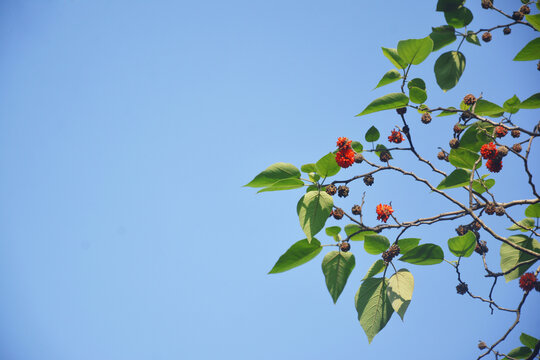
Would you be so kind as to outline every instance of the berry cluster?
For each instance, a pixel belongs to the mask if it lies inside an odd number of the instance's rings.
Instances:
[[[392,129],[391,134],[388,138],[389,142],[392,142],[398,144],[400,143],[405,139],[400,131],[393,130]]]
[[[497,138],[501,138],[507,135],[508,131],[505,127],[501,126],[497,126],[495,129],[495,135]]]
[[[382,204],[380,204],[376,206],[377,220],[380,220],[386,223],[389,218],[394,211],[390,205]]]
[[[529,291],[533,289],[537,283],[537,279],[534,273],[524,273],[520,278],[519,283],[519,287],[525,291]]]
[[[492,142],[490,142],[490,143],[482,145],[480,152],[483,158],[487,160],[496,158],[498,152],[497,151],[496,145]]]
[[[351,146],[352,141],[345,137],[339,137],[337,143],[339,150],[335,156],[336,161],[339,166],[343,168],[347,168],[353,164],[355,160],[355,153]]]
[[[503,168],[502,161],[502,157],[506,155],[508,151],[507,147],[502,147],[497,149],[494,143],[490,141],[490,143],[482,145],[480,152],[483,158],[488,160],[486,164],[487,169],[492,172],[498,172]],[[502,128],[506,131],[506,129]]]

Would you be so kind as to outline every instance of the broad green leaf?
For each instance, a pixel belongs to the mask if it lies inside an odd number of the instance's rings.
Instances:
[[[381,79],[375,88],[377,88],[394,82],[402,78],[402,77],[398,71],[394,69],[392,69],[384,74],[383,78]]]
[[[341,227],[337,226],[326,227],[325,231],[327,235],[332,237],[339,234],[341,231]]]
[[[456,115],[458,114],[457,112],[447,111],[442,111],[441,113],[436,116],[439,117],[440,117],[452,115]],[[455,107],[450,107],[446,108],[449,109],[458,110]]]
[[[391,63],[399,69],[405,69],[408,65],[403,59],[402,60],[398,54],[397,49],[388,48],[382,47],[382,51],[386,58],[387,57],[391,62]]]
[[[505,112],[503,108],[491,102],[487,101],[483,99],[479,99],[476,104],[475,113],[482,116],[491,116]]]
[[[274,266],[270,271],[269,274],[280,273],[291,269],[306,263],[318,255],[322,249],[320,242],[315,237],[309,243],[307,239],[301,240],[292,245],[278,260]]]
[[[540,108],[540,93],[536,93],[528,98],[522,102],[519,106],[520,109],[535,109]]]
[[[320,176],[324,178],[333,176],[337,174],[340,170],[340,168],[335,159],[335,155],[333,153],[329,153],[324,156],[319,160],[317,161],[316,166],[316,171]]]
[[[506,229],[509,230],[514,231],[518,230],[522,232],[526,232],[530,230],[535,228],[535,220],[531,218],[525,218],[520,221],[516,224],[514,224],[508,228]],[[517,224],[521,225],[523,227],[518,226]],[[524,227],[525,229],[521,228]]]
[[[398,245],[400,249],[400,252],[403,254],[418,246],[420,239],[418,238],[406,238],[402,239],[398,239]]]
[[[360,142],[356,141],[352,141],[351,146],[354,151],[359,153],[363,151],[363,146]]]
[[[316,165],[312,163],[308,163],[310,164],[305,164],[301,166],[301,171],[307,173],[316,172]]]
[[[483,181],[483,185],[481,184],[479,180],[474,180],[472,186],[473,190],[481,194],[485,192],[487,187],[487,191],[488,190],[495,185],[495,180],[493,179],[488,179]]]
[[[538,31],[540,31],[540,14],[535,14],[537,15],[525,15],[526,20]]]
[[[456,40],[455,30],[452,26],[445,25],[437,27],[432,27],[432,33],[429,35],[433,42],[434,43],[432,51],[436,51],[440,49],[445,46],[450,44]]]
[[[536,203],[528,206],[525,211],[525,216],[529,217],[540,218],[540,203]]]
[[[403,320],[406,311],[411,301],[414,288],[414,279],[412,274],[406,269],[401,269],[389,278],[388,282],[387,295],[389,300],[394,310],[401,318]]]
[[[394,109],[403,107],[407,105],[409,101],[408,97],[402,93],[392,93],[379,98],[378,98],[370,103],[361,113],[355,116],[360,116],[384,110]]]
[[[375,154],[378,156],[380,156],[382,150],[388,149],[382,144],[377,144],[375,150],[376,148]]]
[[[266,187],[271,185],[275,183],[280,180],[289,179],[299,179],[301,175],[300,171],[292,164],[284,163],[280,162],[272,165],[262,172],[257,175],[253,180],[244,186],[251,187]]]
[[[410,87],[409,90],[409,96],[411,101],[415,103],[420,104],[424,103],[428,97],[426,91],[417,87]]]
[[[503,243],[500,248],[501,269],[504,273],[518,264],[535,258],[531,255],[516,249],[505,243]],[[508,240],[522,247],[536,252],[540,252],[540,243],[535,239],[533,239],[524,235],[515,235],[508,237]],[[534,264],[532,262],[520,266],[508,274],[504,275],[506,282],[519,278],[523,274]]]
[[[315,172],[311,172],[308,174],[310,181],[312,181],[314,183],[318,182],[319,179],[320,181],[320,175],[319,175]]]
[[[459,149],[468,149],[476,153],[480,150],[481,146],[492,141],[488,134],[492,134],[494,128],[491,124],[478,121],[473,124],[465,131],[461,137]]]
[[[258,191],[257,193],[267,192],[270,191],[274,191],[287,190],[300,188],[304,186],[304,182],[302,180],[296,179],[284,179],[276,182],[269,186]]]
[[[476,246],[476,237],[472,231],[468,231],[465,235],[451,238],[448,241],[448,245],[449,249],[455,256],[460,257],[469,257],[473,252]]]
[[[308,193],[312,191],[318,191],[318,189],[319,189],[317,185],[311,185],[306,188],[306,193]],[[322,186],[321,191],[325,191],[326,189],[327,188],[323,187]]]
[[[524,333],[522,333],[520,337],[520,339],[521,343],[531,349],[534,349],[539,340],[534,337]]]
[[[477,35],[472,31],[468,31],[467,34],[466,38],[465,40],[470,43],[480,46],[481,46],[481,44],[479,40]]]
[[[438,0],[437,4],[436,11],[450,11],[458,9],[461,6],[465,3],[465,0]]]
[[[363,231],[359,233],[354,235],[350,238],[350,240],[357,241],[363,241],[367,235],[371,235],[376,234],[375,232],[371,231]],[[349,236],[361,230],[361,229],[358,225],[352,224],[347,224],[344,229],[347,236]]]
[[[515,359],[527,359],[532,352],[530,348],[526,347],[518,347],[507,353],[508,357],[505,357],[501,360],[510,360],[510,358]]]
[[[448,157],[450,163],[456,167],[468,169],[472,169],[475,163],[480,157],[477,153],[472,151],[465,148],[458,148],[456,149],[451,149],[450,153]],[[482,164],[481,160],[476,167],[478,169]]]
[[[423,90],[426,90],[426,86],[424,80],[423,80],[420,78],[412,78],[407,84],[408,88],[415,87],[419,88]]]
[[[353,253],[346,252],[330,251],[324,258],[322,264],[322,270],[325,276],[326,285],[335,304],[336,303],[346,284],[348,278],[355,266],[355,259]]]
[[[413,39],[403,40],[398,42],[397,50],[400,57],[406,62],[410,64],[417,65],[423,62],[429,55],[432,51],[433,47],[433,40],[429,37],[419,39]]]
[[[368,338],[370,344],[376,334],[382,330],[390,319],[393,313],[393,309],[386,293],[386,289],[388,280],[383,278],[368,278],[363,282],[355,296],[355,306],[358,313],[358,319]]]
[[[309,241],[323,228],[332,210],[333,204],[333,198],[325,192],[321,191],[311,191],[302,196],[297,205],[297,213],[299,217],[300,224]]]
[[[515,94],[513,97],[504,102],[503,107],[504,110],[509,113],[514,114],[518,112],[519,110],[519,106],[521,102],[518,97]]]
[[[523,47],[514,58],[513,60],[516,61],[527,61],[540,59],[540,37],[537,38],[532,40]]]
[[[434,68],[437,83],[442,90],[446,91],[451,89],[456,86],[465,68],[466,63],[465,56],[461,52],[455,51],[451,51],[444,53],[436,60]]]
[[[380,273],[384,270],[385,266],[384,261],[381,259],[377,259],[371,266],[368,270],[368,271],[362,280],[365,280],[374,276]]]
[[[424,244],[420,245],[405,253],[399,258],[400,261],[404,261],[412,264],[421,265],[430,265],[437,264],[443,261],[444,257],[444,253],[440,246],[433,244]]]
[[[390,244],[389,240],[385,237],[381,235],[365,235],[364,248],[367,253],[371,254],[376,255],[380,254],[385,251],[389,248]]]
[[[471,172],[464,169],[456,169],[449,175],[444,179],[441,182],[436,188],[440,190],[454,188],[468,185],[470,180],[470,176]]]
[[[365,136],[366,141],[370,142],[374,142],[378,140],[380,138],[380,134],[378,130],[375,126],[371,126],[366,133]]]
[[[451,11],[445,11],[444,13],[447,23],[455,28],[461,28],[470,24],[473,19],[473,15],[471,11],[467,8],[463,6],[459,8]]]

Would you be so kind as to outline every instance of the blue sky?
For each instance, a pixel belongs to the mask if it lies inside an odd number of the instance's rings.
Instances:
[[[372,99],[398,89],[392,85],[372,91],[382,75],[393,67],[380,52],[380,46],[395,47],[400,39],[427,37],[433,26],[445,24],[443,15],[434,11],[435,2],[281,1],[17,1],[3,0],[0,5],[0,254],[0,354],[7,360],[260,359],[379,358],[442,359],[473,358],[479,338],[493,343],[513,321],[512,315],[497,313],[491,317],[487,306],[455,294],[456,276],[447,263],[432,267],[406,265],[415,277],[415,292],[404,322],[395,316],[369,346],[356,317],[353,298],[362,277],[376,257],[365,253],[360,244],[352,243],[357,265],[336,306],[327,292],[320,266],[324,253],[306,265],[283,274],[266,275],[277,259],[289,246],[303,237],[294,208],[302,190],[256,195],[253,189],[240,187],[269,165],[282,160],[298,166],[315,161],[334,148],[338,135],[362,141],[365,131],[375,123],[384,135],[399,123],[394,111],[354,118]],[[432,68],[438,53],[432,55],[413,73],[427,81],[430,105],[457,106],[465,94],[474,93],[500,104],[516,93],[522,100],[538,91],[539,75],[534,62],[510,62],[516,52],[535,36],[530,30],[515,28],[509,37],[495,30],[492,42],[479,47],[466,43],[461,47],[467,58],[466,72],[457,87],[444,94],[435,84]],[[365,198],[367,208],[392,201],[400,220],[410,220],[452,207],[409,180],[388,174],[379,176]],[[426,128],[410,114],[417,148],[432,160],[452,135],[453,117],[439,118]],[[503,201],[531,196],[517,162],[506,161],[493,189]],[[509,336],[507,350],[517,346],[521,330],[539,337],[540,322],[537,293],[531,295],[518,329]],[[481,261],[473,256],[464,263],[463,274],[473,292],[485,295],[490,286],[483,278]],[[417,229],[408,234],[444,246],[457,223]],[[505,19],[480,8],[479,1],[468,5],[475,15],[472,29],[505,23]],[[496,299],[509,307],[516,306],[521,291],[515,282],[496,287]],[[359,201],[366,186],[353,183],[350,197],[341,203],[344,209]],[[538,110],[521,111],[517,120],[530,129],[538,119]],[[426,176],[433,176],[403,153],[395,161]],[[487,238],[490,248],[488,260],[497,269],[499,244]],[[342,172],[345,178],[362,170],[356,166]],[[538,152],[532,151],[531,164],[538,171]],[[491,225],[502,232],[505,226],[491,218]],[[523,209],[513,209],[513,216],[521,218]],[[374,210],[366,218],[375,225]],[[323,233],[319,240],[332,243]]]

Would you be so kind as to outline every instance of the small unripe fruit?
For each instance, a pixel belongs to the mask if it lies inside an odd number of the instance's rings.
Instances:
[[[520,136],[520,131],[519,129],[515,129],[511,131],[511,136],[514,138],[519,138]]]
[[[407,109],[406,107],[401,107],[403,108],[397,108],[396,111],[399,115],[402,115],[406,113]]]
[[[437,154],[437,158],[440,160],[445,160],[446,156],[444,152],[442,151],[441,151]]]
[[[479,254],[482,255],[488,252],[489,251],[486,241],[478,241],[474,251]]]
[[[361,213],[361,207],[358,205],[354,205],[351,210],[352,214],[356,215],[360,215]]]
[[[336,194],[337,190],[336,186],[332,184],[331,184],[327,186],[326,187],[326,192],[327,194],[332,196]]]
[[[492,1],[490,0],[482,0],[481,3],[482,8],[484,9],[488,9],[492,7]]]
[[[501,157],[505,157],[508,153],[509,150],[508,147],[504,146],[500,146],[497,150],[497,155]]]
[[[366,176],[365,175],[363,179],[364,183],[368,186],[371,186],[374,182],[374,177],[371,175],[367,175]]]
[[[474,95],[470,94],[469,94],[465,96],[463,100],[464,104],[469,106],[473,105],[476,101],[477,100]]]
[[[522,5],[519,10],[520,13],[525,14],[525,15],[530,14],[530,7],[527,5]]]
[[[485,209],[486,214],[491,215],[495,213],[495,208],[496,208],[495,204],[491,203],[487,203],[489,204],[486,204]]]
[[[431,122],[432,118],[431,114],[427,112],[423,113],[421,118],[421,122],[425,124],[429,124]]]
[[[342,242],[340,245],[340,250],[343,252],[348,252],[350,250],[351,246],[349,242]]]
[[[335,219],[338,220],[342,219],[344,215],[344,211],[341,208],[337,208],[333,210],[332,214]]]
[[[456,138],[454,138],[450,140],[449,145],[452,149],[457,149],[459,146],[459,140]]]
[[[499,216],[503,216],[505,214],[505,210],[503,206],[496,206],[495,211],[496,215]]]
[[[509,27],[505,27],[503,30],[503,34],[505,35],[509,35],[511,32],[511,28]]]
[[[382,150],[380,154],[380,161],[384,162],[388,162],[392,157],[389,151],[385,150]]]
[[[459,124],[455,124],[453,128],[454,133],[457,134],[461,133],[462,131],[462,129],[460,125]]]
[[[468,292],[468,286],[467,284],[462,282],[456,286],[456,290],[458,294],[463,295]]]
[[[347,197],[349,194],[349,188],[347,186],[343,185],[342,185],[338,187],[338,196],[341,197]]]
[[[522,147],[520,143],[517,143],[513,145],[512,148],[515,152],[520,153],[522,151]]]
[[[512,19],[517,20],[515,21],[519,21],[523,19],[524,15],[519,11],[514,11],[512,15]]]
[[[492,36],[490,32],[484,32],[482,36],[482,40],[487,43],[488,41],[489,43],[492,39]]]
[[[468,231],[469,230],[468,227],[461,225],[459,225],[455,230],[458,235],[461,236],[465,235]]]
[[[355,163],[359,163],[358,164],[363,162],[364,158],[362,154],[360,153],[355,153],[354,160]]]

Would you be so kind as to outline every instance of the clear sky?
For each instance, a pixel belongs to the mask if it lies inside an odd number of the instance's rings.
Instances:
[[[354,295],[367,269],[377,257],[365,253],[360,242],[351,244],[357,266],[336,306],[326,290],[320,264],[326,250],[310,263],[281,275],[266,275],[277,259],[290,245],[304,237],[294,210],[303,190],[255,195],[255,190],[241,187],[272,163],[282,161],[300,165],[313,162],[334,148],[338,135],[361,141],[366,130],[375,123],[384,135],[399,123],[394,111],[354,118],[372,99],[397,90],[397,84],[372,91],[383,74],[392,68],[379,47],[395,47],[400,39],[427,37],[433,26],[444,25],[444,15],[435,12],[435,1],[241,1],[1,0],[0,13],[0,360],[276,359],[468,359],[477,356],[476,341],[494,342],[512,323],[514,316],[498,312],[491,316],[487,306],[456,294],[456,274],[448,264],[426,267],[402,264],[415,275],[415,293],[403,323],[396,315],[369,346],[354,309]],[[473,93],[500,104],[516,93],[522,100],[537,92],[540,78],[535,62],[510,62],[519,49],[536,36],[528,29],[515,28],[508,37],[494,30],[492,42],[480,48],[466,42],[462,48],[468,64],[460,84],[445,94],[436,86],[432,69],[437,53],[430,56],[413,74],[426,79],[431,105],[457,106],[465,94]],[[366,194],[367,220],[376,225],[375,205],[392,201],[400,220],[411,220],[454,208],[407,179],[388,174],[379,176]],[[438,147],[447,145],[455,117],[438,118],[427,127],[409,114],[419,149],[434,162]],[[501,200],[532,197],[517,163],[507,162],[494,187]],[[521,324],[509,337],[504,351],[517,346],[521,330],[540,337],[539,294],[534,292],[525,306]],[[490,285],[483,277],[479,256],[466,260],[462,273],[473,292],[486,296]],[[417,229],[408,234],[441,245],[451,261],[446,242],[457,223]],[[505,18],[481,9],[479,1],[469,1],[475,17],[471,29],[506,23]],[[500,283],[494,295],[504,306],[515,307],[521,292],[516,283]],[[361,200],[364,184],[352,184],[350,197],[340,203],[344,209]],[[531,129],[538,119],[538,110],[521,111],[515,119]],[[483,235],[491,248],[487,260],[497,269],[499,244]],[[397,154],[395,162],[408,169],[419,168],[409,155]],[[538,171],[538,150],[532,150],[532,171]],[[362,171],[359,165],[341,172],[347,177]],[[491,225],[503,232],[504,226],[492,218]],[[333,242],[325,234],[318,235],[323,244]],[[523,218],[523,209],[514,209],[513,216]],[[521,5],[513,0],[508,12]]]

